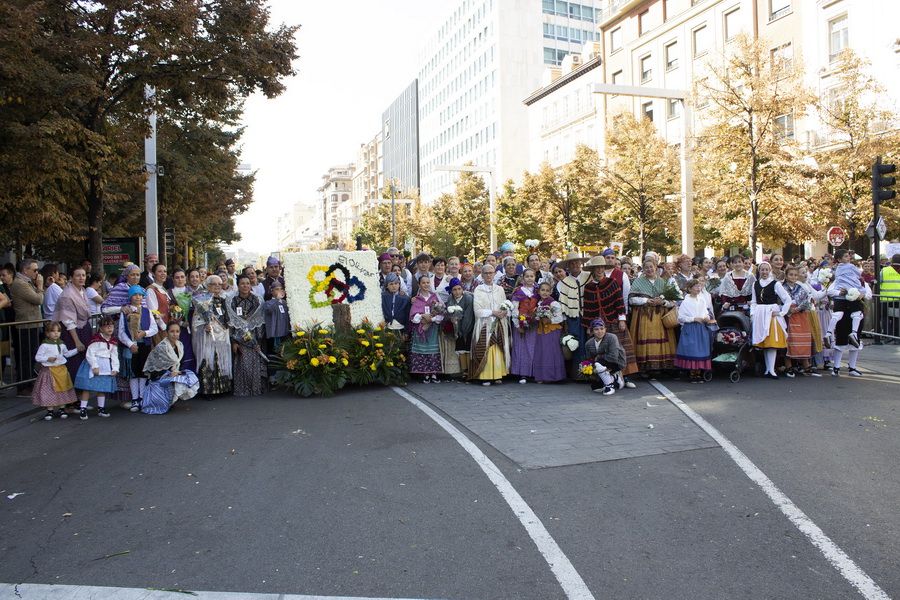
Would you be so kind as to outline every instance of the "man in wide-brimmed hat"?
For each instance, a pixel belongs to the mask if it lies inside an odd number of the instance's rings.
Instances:
[[[566,318],[567,332],[579,341],[579,348],[572,353],[572,367],[570,372],[577,378],[579,371],[579,366],[584,357],[584,349],[587,338],[586,332],[581,323],[583,304],[584,285],[590,280],[590,273],[582,270],[582,265],[589,260],[575,252],[570,252],[564,260],[558,262],[555,266],[560,266],[568,272],[568,276],[558,282],[559,301],[562,306],[563,313]]]

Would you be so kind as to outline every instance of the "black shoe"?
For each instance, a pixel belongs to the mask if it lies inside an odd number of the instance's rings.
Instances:
[[[792,369],[788,369],[784,372],[784,376],[788,378],[795,378],[796,376],[796,372]]]
[[[765,378],[776,380],[780,379],[778,375],[774,374],[766,373],[762,376]]]
[[[54,418],[54,414],[52,410],[47,410],[45,415],[42,419],[46,421],[50,421]]]
[[[129,407],[130,412],[139,412],[141,408],[141,400],[139,399],[137,400],[133,400],[132,399],[130,409]]]
[[[100,417],[107,418],[111,416],[110,413],[107,408],[103,407],[98,409],[98,416]]]
[[[81,408],[79,414],[80,421],[81,420],[87,420],[88,418],[87,409],[85,408]]]
[[[831,371],[832,376],[837,377],[839,376],[839,368],[832,368]]]
[[[57,409],[59,410],[54,411],[54,417],[61,419],[66,419],[68,418],[68,414],[63,410],[61,409]]]

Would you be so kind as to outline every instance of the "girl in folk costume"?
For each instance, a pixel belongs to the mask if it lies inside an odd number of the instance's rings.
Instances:
[[[675,366],[690,371],[691,383],[702,383],[704,372],[711,371],[711,339],[707,324],[714,323],[714,319],[711,315],[711,307],[703,295],[705,291],[703,282],[695,279],[685,285],[688,294],[681,303],[678,310],[678,320],[682,327],[676,351]]]
[[[145,361],[151,350],[151,339],[159,332],[156,320],[147,307],[141,306],[146,293],[140,286],[136,285],[129,289],[131,311],[127,313],[123,311],[120,315],[118,331],[118,338],[123,351],[122,371],[124,378],[128,380],[131,392],[131,412],[137,412],[140,408],[140,403],[146,384],[146,379],[143,373]]]
[[[754,283],[751,304],[752,339],[753,345],[764,350],[765,366],[766,370],[764,376],[771,379],[778,379],[775,369],[777,350],[787,348],[787,339],[786,334],[787,328],[785,317],[789,312],[792,305],[791,297],[780,283],[772,276],[771,265],[763,261],[758,267],[759,279]]]
[[[135,309],[130,305],[129,291],[132,286],[139,285],[141,277],[141,270],[136,264],[127,264],[123,269],[121,274],[101,306],[101,314],[112,316],[115,321],[115,326],[118,327],[119,315],[123,312],[129,313]],[[118,381],[118,389],[114,395],[114,401],[120,403],[121,407],[127,410],[131,408],[131,393],[129,380],[121,372]],[[120,364],[124,363],[123,350],[120,346],[119,350],[120,354],[119,359]],[[141,308],[146,306],[145,300],[142,298]]]
[[[810,364],[811,357],[815,353],[811,323],[809,316],[813,309],[809,289],[799,281],[799,271],[797,267],[790,266],[785,269],[785,281],[782,285],[791,297],[793,304],[790,309],[787,318],[787,325],[788,343],[785,363],[786,369],[784,374],[791,379],[798,374],[820,376],[812,371]]]
[[[820,318],[818,314],[820,305],[828,303],[826,288],[819,281],[813,281],[809,275],[809,267],[802,262],[798,268],[798,283],[804,287],[808,293],[811,306],[806,314],[810,323],[810,329],[812,337],[813,351],[810,374],[817,375],[814,367],[822,363],[825,350]],[[829,349],[828,353],[829,359],[831,354]]]
[[[141,409],[146,414],[165,414],[178,399],[186,400],[194,397],[199,390],[200,383],[195,373],[182,367],[185,354],[185,347],[179,338],[181,326],[177,322],[173,321],[168,324],[166,331],[166,338],[155,346],[148,357],[143,370],[149,379]]]
[[[627,362],[621,371],[626,387],[634,388],[635,384],[627,379],[628,375],[638,372],[637,364],[635,360],[632,341],[626,325],[626,314],[621,285],[612,277],[606,277],[605,270],[606,261],[601,257],[593,257],[584,267],[592,273],[592,279],[585,285],[582,318],[582,322],[586,331],[590,330],[592,321],[600,318],[604,319],[608,330],[616,336],[625,352]]]
[[[626,364],[625,352],[619,343],[617,337],[608,333],[604,319],[596,319],[589,324],[592,335],[586,345],[586,356],[593,364],[593,375],[597,378],[591,382],[592,391],[608,395],[614,394],[617,387],[616,381],[620,372]]]
[[[196,365],[193,350],[190,322],[190,314],[192,306],[193,292],[187,284],[187,276],[184,270],[176,269],[172,275],[174,286],[170,292],[175,304],[169,304],[169,323],[178,323],[180,327],[180,339],[184,348],[184,355],[181,362],[182,369],[196,372]]]
[[[382,293],[382,312],[386,328],[396,333],[405,335],[407,330],[411,304],[409,297],[401,292],[402,280],[398,274],[391,272],[385,278],[385,289]]]
[[[68,416],[63,410],[64,406],[77,401],[71,377],[66,367],[67,359],[76,355],[79,351],[74,348],[70,349],[60,340],[62,328],[58,322],[50,322],[45,325],[45,338],[38,348],[34,359],[41,367],[34,385],[32,393],[32,403],[36,406],[48,408],[44,418],[49,421],[55,417],[64,419]]]
[[[170,306],[177,304],[171,293],[164,287],[168,276],[166,264],[158,263],[152,267],[152,272],[153,282],[148,286],[146,303],[151,312],[154,316],[159,331],[152,341],[153,346],[166,338],[166,327],[170,318]]]
[[[110,417],[109,413],[105,406],[105,400],[107,395],[116,393],[118,389],[118,377],[120,366],[118,341],[114,333],[115,328],[114,319],[108,316],[103,316],[100,321],[98,334],[94,335],[86,351],[85,359],[80,367],[75,380],[76,387],[81,390],[80,407],[80,420],[88,419],[87,410],[90,394],[95,392],[99,417]]]
[[[439,341],[439,324],[444,320],[443,311],[444,307],[437,295],[431,289],[431,278],[427,275],[420,275],[418,282],[418,292],[412,299],[410,315],[411,331],[411,343],[409,364],[410,368],[410,373],[422,375],[424,383],[438,382],[438,375],[442,369]]]
[[[73,270],[71,280],[65,288],[57,301],[54,314],[53,320],[61,323],[65,330],[61,337],[65,344],[71,348],[75,348],[79,352],[66,362],[70,378],[74,379],[84,358],[84,353],[92,337],[92,328],[90,320],[91,312],[86,293],[86,274],[84,269],[77,268]]]
[[[628,301],[632,308],[632,318],[630,332],[635,345],[635,358],[641,372],[645,373],[673,369],[676,347],[674,329],[667,329],[662,322],[662,318],[676,303],[672,300],[665,300],[664,295],[667,283],[659,274],[655,258],[649,257],[644,260],[642,275],[633,281]]]
[[[267,362],[261,346],[265,312],[262,306],[262,298],[253,293],[251,279],[246,275],[239,275],[237,279],[237,294],[226,304],[231,338],[231,348],[233,356],[233,394],[238,397],[248,397],[262,395],[266,390],[266,368]]]
[[[195,359],[198,364],[198,376],[201,382],[201,394],[207,397],[231,392],[232,362],[228,324],[228,316],[225,299],[222,295],[222,279],[215,275],[208,277],[204,284],[207,291],[196,296],[193,301],[192,336]]]
[[[512,343],[510,373],[519,377],[519,384],[525,384],[528,378],[533,376],[534,354],[537,334],[535,312],[539,298],[535,271],[529,268],[523,272],[521,285],[516,288],[510,298],[512,306]]]
[[[562,330],[561,324],[564,320],[561,304],[552,298],[552,284],[548,282],[542,282],[539,288],[539,297],[535,311],[535,315],[537,319],[532,375],[537,383],[562,381],[566,378],[565,367],[560,345]]]
[[[290,317],[285,299],[286,295],[281,283],[276,281],[270,289],[272,298],[264,303],[265,319],[265,333],[269,354],[276,354],[284,338],[290,336],[291,328]]]
[[[475,320],[473,308],[473,293],[463,291],[462,281],[455,277],[449,280],[450,295],[446,304],[447,313],[441,327],[441,351],[444,374],[466,376],[469,369],[469,360],[471,345],[471,339]]]
[[[827,288],[827,293],[834,303],[835,308],[841,308],[842,315],[835,328],[832,355],[832,376],[838,376],[844,354],[848,354],[848,374],[854,377],[862,377],[862,373],[856,368],[859,354],[861,349],[858,345],[858,339],[863,323],[857,318],[856,313],[863,311],[863,301],[872,299],[872,291],[867,284],[862,283],[861,288],[846,288],[837,277]]]
[[[473,303],[475,319],[470,367],[470,379],[482,380],[482,385],[489,386],[491,382],[500,383],[503,377],[509,373],[510,355],[510,338],[509,311],[511,307],[501,286],[494,283],[495,275],[494,267],[489,263],[482,266],[482,283],[475,289]]]
[[[754,275],[746,270],[746,264],[741,254],[730,257],[729,263],[732,270],[723,276],[718,289],[718,295],[723,311],[739,310],[749,313],[749,306],[752,299],[753,289],[756,279]]]

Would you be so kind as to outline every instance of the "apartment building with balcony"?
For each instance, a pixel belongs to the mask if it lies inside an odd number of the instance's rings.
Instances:
[[[340,234],[340,228],[339,207],[352,200],[352,181],[355,168],[353,163],[330,167],[322,177],[322,184],[318,189],[320,196],[322,237],[327,239]]]

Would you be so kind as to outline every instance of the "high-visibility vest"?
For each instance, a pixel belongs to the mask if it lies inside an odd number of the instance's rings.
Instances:
[[[884,302],[900,300],[900,272],[893,266],[883,267],[881,274],[882,281],[880,287],[880,300]]]

